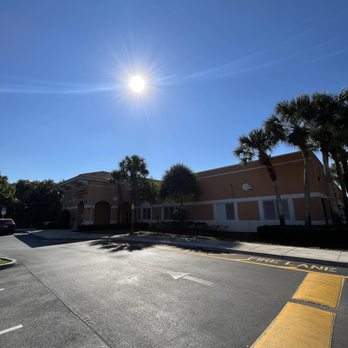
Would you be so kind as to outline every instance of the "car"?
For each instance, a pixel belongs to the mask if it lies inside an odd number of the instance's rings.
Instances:
[[[15,233],[16,225],[13,219],[9,218],[0,218],[0,235],[3,234],[11,234]]]

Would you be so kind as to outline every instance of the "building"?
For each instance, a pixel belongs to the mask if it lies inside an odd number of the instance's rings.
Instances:
[[[229,231],[256,231],[257,226],[267,224],[278,224],[275,202],[275,198],[272,184],[266,168],[256,160],[245,166],[238,164],[204,171],[196,173],[201,189],[201,193],[197,200],[184,202],[184,206],[190,213],[190,219],[194,221],[205,222],[210,225],[218,225]],[[64,193],[63,208],[70,210],[72,224],[75,228],[78,224],[105,224],[130,221],[131,208],[128,190],[111,182],[111,175],[107,172],[93,172],[79,175],[61,183],[60,187]],[[271,158],[276,171],[287,224],[304,224],[303,162],[302,155],[299,151]],[[313,153],[310,162],[311,214],[313,224],[325,224],[331,219],[327,190],[322,164]],[[155,204],[144,202],[136,208],[138,221],[149,222],[170,220],[176,206],[175,202],[159,202]]]

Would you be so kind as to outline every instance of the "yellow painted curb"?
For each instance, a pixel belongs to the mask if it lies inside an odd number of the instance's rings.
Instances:
[[[292,298],[298,300],[304,301],[329,307],[333,308],[337,308],[339,301],[344,281],[344,279],[340,278],[330,275],[319,273],[308,273],[303,281],[295,293]]]
[[[333,327],[335,318],[335,314],[331,312],[295,303],[288,302],[274,320],[252,346],[252,348],[300,348],[327,348],[331,346]]]

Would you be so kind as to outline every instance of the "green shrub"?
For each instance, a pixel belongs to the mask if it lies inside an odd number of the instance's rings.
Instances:
[[[88,225],[79,225],[77,228],[78,231],[90,232],[110,230],[120,230],[129,229],[131,228],[131,224],[92,224]],[[135,223],[132,227],[136,230],[144,229],[147,229],[149,225],[148,223]]]
[[[304,225],[289,225],[281,227],[280,225],[266,225],[257,227],[257,233],[261,241],[293,245],[312,246],[341,248],[348,247],[348,225],[313,225],[309,227]]]

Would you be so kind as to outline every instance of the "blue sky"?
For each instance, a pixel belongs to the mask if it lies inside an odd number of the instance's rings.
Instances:
[[[1,0],[0,5],[0,83],[1,153],[0,172],[12,181],[20,179],[67,179],[80,173],[101,170],[113,170],[126,154],[138,154],[145,158],[152,176],[159,179],[165,170],[177,162],[185,163],[195,171],[238,163],[232,153],[240,135],[260,126],[265,118],[271,114],[276,102],[307,92],[320,91],[337,92],[348,85],[348,1],[258,1],[187,0],[99,1],[95,0],[73,1],[39,1]],[[134,74],[142,74],[148,83],[146,92],[140,97],[131,93],[126,85]],[[280,146],[273,154],[280,154],[289,150]]]

